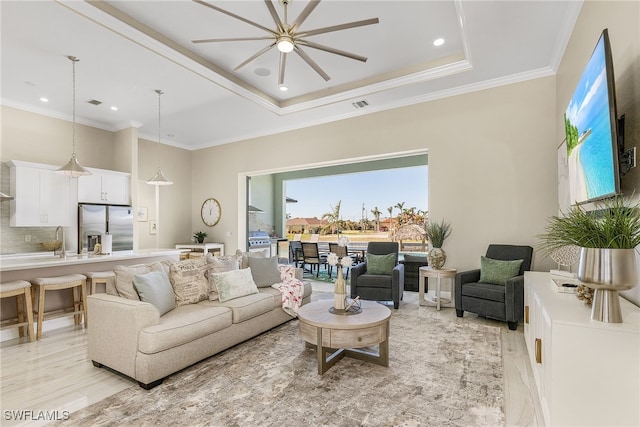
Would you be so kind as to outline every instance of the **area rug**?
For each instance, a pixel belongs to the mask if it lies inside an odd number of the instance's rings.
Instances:
[[[394,313],[391,322],[389,368],[345,357],[321,377],[317,373],[315,349],[305,347],[298,335],[298,321],[294,320],[168,377],[163,384],[146,392],[136,385],[71,415],[69,420],[55,425],[102,426],[154,426],[161,425],[184,426],[417,426],[504,426],[503,374],[500,330],[496,327],[476,324],[448,322]]]

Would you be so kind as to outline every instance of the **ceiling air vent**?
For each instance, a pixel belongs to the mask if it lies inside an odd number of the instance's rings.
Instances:
[[[95,99],[93,99],[89,101],[88,102],[88,103],[96,106],[103,104],[101,103],[103,102]]]
[[[363,108],[369,105],[369,104],[366,100],[362,100],[360,101],[354,102],[351,104],[355,107],[353,108],[359,109]]]

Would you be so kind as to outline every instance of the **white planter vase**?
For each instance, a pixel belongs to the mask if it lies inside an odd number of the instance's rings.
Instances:
[[[613,249],[591,248],[581,248],[578,270],[578,279],[587,286],[595,290],[592,306],[591,319],[611,323],[623,323],[619,300],[619,291],[627,290],[636,286],[639,281],[634,249]]]

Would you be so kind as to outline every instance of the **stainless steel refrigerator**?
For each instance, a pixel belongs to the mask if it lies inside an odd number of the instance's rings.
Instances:
[[[100,243],[100,236],[107,234],[112,235],[112,252],[131,250],[133,249],[133,227],[134,223],[133,214],[133,208],[130,206],[124,206],[93,204],[78,204],[78,251],[86,250],[90,252],[94,250],[95,243]]]

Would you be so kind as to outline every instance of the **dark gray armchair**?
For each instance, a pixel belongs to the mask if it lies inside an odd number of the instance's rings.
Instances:
[[[518,275],[506,281],[506,285],[501,285],[486,283],[479,283],[481,270],[479,269],[458,273],[455,279],[455,305],[457,317],[462,317],[465,310],[482,316],[507,322],[510,330],[516,330],[519,322],[524,316],[524,271],[530,270],[533,251],[533,247],[510,245],[493,244],[488,247],[486,258],[508,261],[523,259]]]
[[[399,302],[403,299],[404,281],[404,266],[398,263],[398,258],[399,246],[397,242],[368,242],[367,254],[382,255],[395,254],[395,261],[393,269],[387,274],[370,274],[367,270],[367,261],[354,265],[351,270],[351,280],[350,291],[352,299],[358,296],[362,299],[366,300],[381,301],[393,301],[395,310],[399,308]]]

